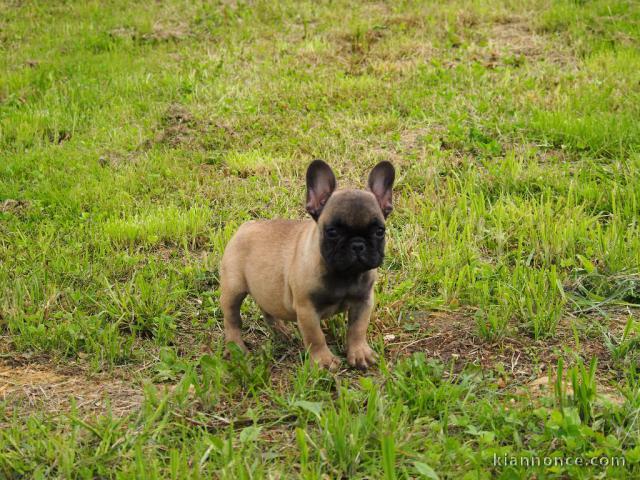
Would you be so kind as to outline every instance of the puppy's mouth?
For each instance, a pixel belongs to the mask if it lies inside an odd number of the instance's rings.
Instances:
[[[371,269],[379,267],[382,263],[382,257],[381,255],[378,259],[374,260],[367,258],[358,257],[358,262],[368,269]]]
[[[376,258],[371,258],[371,255],[364,253],[354,255],[353,261],[349,265],[345,265],[345,270],[356,271],[360,272],[373,269],[379,267],[382,263],[383,255],[376,255]]]
[[[365,253],[358,253],[360,254],[355,254],[355,261],[362,264],[368,264],[372,261],[369,254]]]

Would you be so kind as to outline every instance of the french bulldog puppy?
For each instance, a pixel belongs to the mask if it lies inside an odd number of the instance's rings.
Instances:
[[[336,179],[330,167],[321,160],[313,160],[306,171],[306,210],[313,219],[301,220],[274,220],[252,221],[243,224],[228,243],[221,262],[221,305],[224,316],[225,341],[236,343],[245,353],[247,349],[241,335],[240,306],[248,293],[252,296],[262,311],[266,320],[272,324],[283,320],[296,322],[311,358],[322,367],[336,369],[340,362],[328,348],[320,321],[338,312],[348,311],[348,329],[346,343],[346,355],[349,365],[364,369],[376,363],[376,354],[367,343],[366,334],[374,301],[374,283],[377,277],[377,269],[383,261],[385,241],[385,220],[392,210],[392,188],[395,177],[394,167],[387,161],[379,162],[368,175],[368,190],[346,189],[336,190]]]

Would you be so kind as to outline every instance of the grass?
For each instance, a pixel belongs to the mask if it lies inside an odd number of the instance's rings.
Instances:
[[[630,0],[549,0],[418,2],[127,2],[114,0],[105,2],[0,2],[0,475],[5,478],[531,478],[636,478],[640,468],[640,377],[637,371],[640,293],[640,7]],[[377,287],[377,308],[369,336],[382,361],[366,375],[345,369],[335,375],[315,369],[304,355],[298,333],[286,341],[267,328],[253,302],[242,307],[253,356],[223,355],[217,267],[226,242],[241,223],[252,218],[302,218],[305,165],[318,156],[334,166],[343,185],[362,185],[370,168],[380,159],[392,160],[398,171],[394,213],[390,219],[388,252]],[[343,347],[344,318],[339,316],[327,325],[336,353]],[[553,465],[506,464],[514,457],[551,458]],[[562,463],[568,457],[607,462],[586,466]],[[70,401],[66,384],[76,385]]]

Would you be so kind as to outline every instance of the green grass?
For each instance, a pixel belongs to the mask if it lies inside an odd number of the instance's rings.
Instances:
[[[635,478],[640,470],[640,375],[638,371],[640,280],[640,5],[630,0],[547,0],[419,2],[124,2],[18,2],[0,1],[0,373],[31,367],[72,376],[81,390],[84,380],[119,378],[144,393],[144,401],[122,411],[117,392],[105,388],[106,403],[59,407],[55,381],[45,395],[15,386],[25,379],[0,374],[0,476],[7,478],[532,478]],[[252,218],[303,217],[304,170],[312,158],[323,158],[336,168],[341,185],[362,185],[371,166],[385,158],[398,168],[394,214],[390,217],[388,251],[377,288],[377,306],[370,334],[381,364],[366,374],[345,370],[335,375],[315,369],[303,354],[300,339],[284,340],[266,328],[254,303],[242,307],[254,356],[222,355],[222,318],[218,300],[218,264],[227,241],[241,223]],[[496,466],[495,457],[623,457],[624,465]],[[343,347],[344,317],[328,324],[336,354]],[[548,387],[537,393],[530,382],[547,379]]]

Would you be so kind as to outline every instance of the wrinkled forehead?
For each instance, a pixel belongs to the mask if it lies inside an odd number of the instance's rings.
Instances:
[[[339,222],[352,227],[367,227],[376,220],[384,225],[384,218],[382,212],[374,195],[370,192],[362,190],[341,190],[336,192],[330,197],[325,206],[319,219],[323,224]]]

